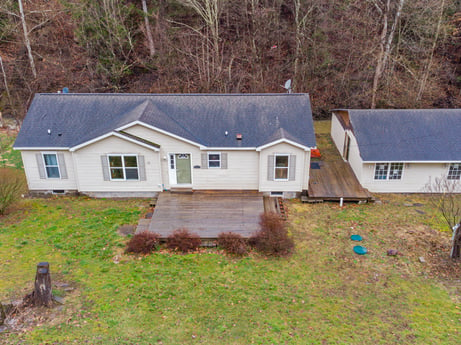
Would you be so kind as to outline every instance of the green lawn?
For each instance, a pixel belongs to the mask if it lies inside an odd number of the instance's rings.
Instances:
[[[54,280],[68,283],[76,289],[68,293],[58,288],[56,293],[67,300],[63,310],[55,312],[54,319],[44,322],[25,333],[0,334],[4,343],[71,343],[112,344],[116,343],[209,344],[423,344],[460,344],[461,316],[459,306],[455,301],[457,291],[451,292],[433,273],[433,264],[447,256],[445,248],[434,251],[431,246],[434,241],[445,245],[448,234],[425,230],[433,215],[422,215],[403,205],[408,199],[388,196],[383,205],[348,205],[341,210],[336,204],[305,205],[294,202],[289,204],[291,230],[296,242],[296,252],[291,258],[273,259],[253,254],[241,259],[226,256],[215,249],[207,249],[195,254],[177,255],[164,252],[142,257],[122,254],[126,239],[117,234],[117,227],[123,224],[134,224],[147,207],[146,200],[94,200],[86,198],[67,198],[24,200],[18,209],[0,220],[0,300],[18,297],[31,290],[36,263],[49,260]],[[353,254],[349,236],[354,233],[361,234],[370,253],[363,257]],[[386,250],[392,247],[404,252],[403,256],[387,257]],[[417,256],[425,256],[428,261],[425,265],[418,262]],[[404,236],[407,230],[414,234]],[[452,266],[459,270],[459,263]]]
[[[8,135],[5,133],[0,132],[0,167],[6,167],[4,166],[14,167],[18,169],[22,169],[23,168],[21,156],[20,152],[12,149],[13,144],[15,139],[15,135]]]

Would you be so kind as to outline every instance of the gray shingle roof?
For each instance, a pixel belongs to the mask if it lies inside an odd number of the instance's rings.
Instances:
[[[352,128],[358,143],[362,160],[368,161],[461,161],[461,109],[386,110],[378,109],[371,110],[348,110]]]
[[[316,146],[310,102],[308,94],[37,94],[32,102],[14,146],[18,148],[63,147],[73,147],[110,132],[134,121],[140,121],[207,147],[257,147],[279,139],[288,139],[308,147]],[[243,140],[239,141],[235,139],[237,133],[242,134]],[[51,129],[51,136],[46,132]],[[227,131],[229,136],[223,135]]]

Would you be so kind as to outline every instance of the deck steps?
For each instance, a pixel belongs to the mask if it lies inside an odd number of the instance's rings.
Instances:
[[[192,194],[193,192],[193,191],[192,187],[174,187],[170,188],[170,190],[171,193],[184,194]]]
[[[151,222],[151,219],[144,219],[144,218],[139,220],[135,233],[136,234],[144,231],[148,231],[150,222]]]

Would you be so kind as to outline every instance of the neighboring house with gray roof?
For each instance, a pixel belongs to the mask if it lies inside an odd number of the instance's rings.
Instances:
[[[331,130],[332,139],[344,159],[349,163],[362,186],[373,192],[424,192],[425,185],[436,178],[443,176],[453,180],[460,180],[461,174],[461,109],[387,110],[382,109],[364,110],[340,109],[333,111]]]
[[[309,94],[37,94],[31,104],[13,148],[21,151],[29,189],[33,192],[52,192],[59,193],[75,191],[95,196],[150,196],[164,190],[183,188],[195,190],[216,189],[256,190],[275,195],[292,196],[308,189],[311,148],[316,146]]]

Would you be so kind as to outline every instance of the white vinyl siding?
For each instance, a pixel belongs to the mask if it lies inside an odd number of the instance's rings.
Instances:
[[[363,162],[358,148],[358,144],[356,139],[352,131],[347,130],[343,127],[336,114],[333,114],[331,124],[331,136],[334,143],[336,147],[340,153],[344,153],[346,151],[344,145],[346,141],[344,140],[347,134],[349,144],[347,161],[354,172],[356,176],[359,180],[361,179],[362,169]]]
[[[150,192],[162,190],[161,166],[159,153],[155,151],[117,137],[109,137],[100,141],[80,149],[74,152],[74,159],[78,171],[79,181],[79,190],[83,192]],[[135,155],[137,158],[137,179],[111,179],[109,163],[109,159],[107,158],[111,156],[131,156]],[[125,176],[127,170],[124,170],[124,178]],[[129,169],[125,164],[124,169]]]
[[[259,185],[259,153],[253,150],[229,151],[208,151],[202,150],[198,147],[170,136],[145,127],[141,125],[136,125],[125,130],[126,132],[160,144],[160,153],[162,169],[163,182],[166,189],[170,189],[169,172],[168,168],[171,164],[170,157],[170,153],[191,153],[191,158],[192,188],[195,190],[218,189],[237,190],[257,190]],[[221,156],[221,169],[208,168],[208,152],[220,152]]]
[[[370,192],[383,193],[424,193],[426,184],[442,176],[447,176],[448,170],[447,163],[415,163],[411,162],[403,163],[403,171],[401,179],[387,180],[374,180],[375,170],[375,163],[364,163],[363,165],[362,174],[362,178],[359,180],[364,188],[367,188]]]
[[[267,147],[260,152],[260,173],[259,190],[263,192],[300,192],[304,189],[308,189],[310,157],[310,151],[306,151],[287,143],[280,143],[275,145]],[[285,162],[279,161],[280,165],[284,162],[283,166],[276,167],[276,157],[287,157],[288,155],[288,162],[285,158]],[[276,168],[280,168],[279,174],[277,179],[276,172]]]
[[[60,172],[60,178],[47,178],[45,167],[45,163],[43,157],[43,153],[47,153],[49,152],[26,151],[21,151],[21,154],[24,166],[24,170],[27,177],[28,188],[32,191],[70,190],[77,190],[76,175],[75,177],[73,162],[71,153],[67,151],[57,151],[51,153],[56,154]]]

